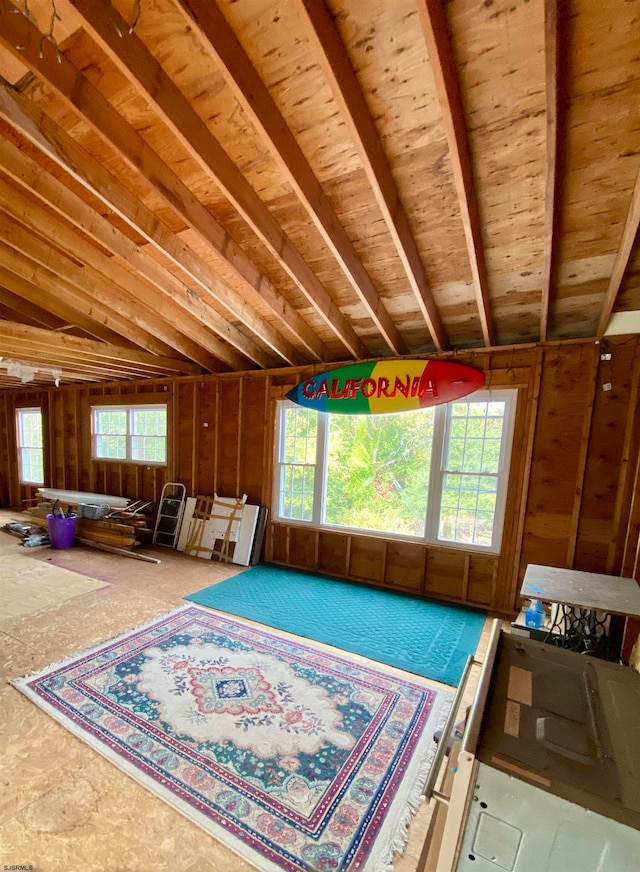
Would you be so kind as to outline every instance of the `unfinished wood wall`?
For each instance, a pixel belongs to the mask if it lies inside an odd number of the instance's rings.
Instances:
[[[454,358],[485,370],[489,387],[518,387],[519,396],[505,528],[501,553],[497,556],[269,522],[266,547],[267,560],[508,612],[518,607],[518,592],[527,563],[539,563],[616,574],[638,574],[639,478],[640,423],[639,418],[640,342],[627,336],[601,345],[589,341],[492,351],[464,352]],[[0,460],[0,500],[18,510],[35,498],[34,489],[19,486],[15,448],[15,410],[21,406],[41,405],[47,422],[46,443],[47,483],[54,487],[102,492],[157,501],[165,481],[182,481],[190,495],[248,496],[249,502],[271,506],[273,438],[275,403],[294,384],[315,371],[309,368],[95,386],[4,392],[0,397],[0,424],[3,436]],[[94,403],[143,399],[168,402],[170,417],[169,460],[167,468],[91,461],[90,408]]]

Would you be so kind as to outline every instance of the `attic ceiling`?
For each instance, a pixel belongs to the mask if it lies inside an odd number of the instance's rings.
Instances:
[[[198,374],[603,336],[613,315],[640,311],[640,0],[451,0],[121,0],[0,0],[0,387]]]

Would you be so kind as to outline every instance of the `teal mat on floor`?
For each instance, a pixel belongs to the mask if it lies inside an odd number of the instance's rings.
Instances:
[[[293,570],[269,564],[260,564],[228,579],[189,595],[184,599],[215,609],[243,617],[354,653],[454,686],[458,684],[469,654],[475,653],[483,627],[485,612],[468,607],[451,605],[307,572]]]

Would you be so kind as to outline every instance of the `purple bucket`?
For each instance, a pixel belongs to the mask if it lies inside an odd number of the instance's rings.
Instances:
[[[51,548],[60,550],[70,548],[74,545],[76,522],[76,516],[69,517],[57,515],[48,514],[47,518]]]

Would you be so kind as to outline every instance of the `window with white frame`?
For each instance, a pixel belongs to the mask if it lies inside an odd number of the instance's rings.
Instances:
[[[461,400],[416,411],[381,415],[349,415],[321,413],[283,401],[278,405],[276,442],[274,512],[276,520],[421,540],[426,542],[496,552],[500,549],[517,393],[513,390],[478,391]]]
[[[44,485],[43,421],[41,408],[24,408],[17,410],[16,415],[17,444],[18,450],[19,479],[22,484]]]
[[[164,403],[156,405],[125,405],[92,407],[93,459],[164,465],[167,461],[167,407]]]

